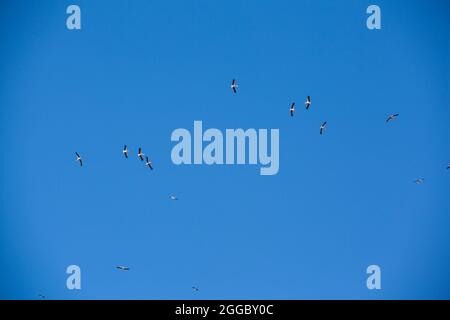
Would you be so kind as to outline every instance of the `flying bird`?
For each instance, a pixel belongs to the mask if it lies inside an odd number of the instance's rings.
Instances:
[[[306,110],[308,110],[311,104],[311,97],[308,95],[306,100],[305,103]]]
[[[82,159],[80,155],[76,152],[75,151],[76,157],[76,161],[79,161],[80,165],[81,167],[82,165]]]
[[[394,120],[399,116],[398,112],[397,114],[393,114],[389,116],[386,120],[386,124],[387,123],[392,120]]]
[[[122,152],[123,152],[124,155],[127,159],[128,157],[128,150],[127,145],[125,145]]]
[[[292,102],[291,106],[290,107],[290,113],[291,117],[294,116],[295,108],[295,102]]]
[[[322,135],[326,127],[327,123],[327,121],[326,121],[322,123],[320,127],[320,134]]]
[[[198,290],[199,292],[199,288],[197,287],[192,287],[193,290],[197,292]]]
[[[231,86],[230,86],[234,93],[237,93],[237,87],[238,87],[237,83],[235,79],[233,79],[232,82]]]
[[[414,180],[414,183],[419,184],[420,184],[424,183],[424,179],[422,178],[421,178]]]
[[[139,147],[138,152],[138,156],[142,162],[144,160],[143,156],[145,155],[143,153],[141,147]]]
[[[151,170],[153,170],[152,163],[151,159],[150,161],[148,157],[146,157],[146,164],[144,165],[148,166]]]
[[[169,198],[174,201],[178,200],[178,198],[176,196],[172,195],[170,195]]]
[[[125,266],[116,266],[117,269],[123,271],[128,271],[131,269],[129,267]]]

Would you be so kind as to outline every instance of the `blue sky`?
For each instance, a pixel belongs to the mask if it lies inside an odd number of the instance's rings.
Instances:
[[[177,1],[18,1],[3,3],[0,15],[0,139],[3,151],[0,163],[0,299],[37,299],[39,293],[54,299],[450,299],[450,215],[449,125],[450,31],[449,6],[446,1]],[[193,120],[202,120],[204,128],[276,128],[280,130],[280,170],[276,176],[260,176],[258,166],[177,166],[172,163],[170,134],[177,128],[193,129]],[[66,7],[74,2],[81,7],[82,30],[66,30]],[[381,6],[382,30],[369,31],[366,27],[366,9],[371,3]],[[382,269],[382,290],[367,290],[365,269],[373,263]],[[67,290],[65,269],[72,264],[81,266],[81,290]],[[153,159],[155,170],[149,171],[135,156],[139,145]],[[235,96],[229,86],[232,78],[238,79],[239,91]],[[301,106],[307,94],[313,97],[309,112]],[[289,117],[289,105],[295,100],[298,107],[295,117]],[[391,113],[401,113],[397,120],[386,125],[385,119]],[[130,146],[130,159],[124,159],[121,151],[124,144]],[[85,165],[80,169],[73,152],[82,154]],[[327,133],[319,135],[320,122],[328,121]],[[116,270],[115,265],[129,265],[129,273]],[[417,177],[426,179],[422,186],[412,183]],[[176,194],[180,201],[170,201],[169,194]]]

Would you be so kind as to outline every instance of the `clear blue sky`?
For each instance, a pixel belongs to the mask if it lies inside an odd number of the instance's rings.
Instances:
[[[0,14],[0,138],[2,153],[0,164],[0,299],[37,299],[40,292],[50,299],[338,299],[450,298],[450,170],[445,170],[450,161],[450,84],[450,7],[448,1],[205,1],[17,1],[3,2]],[[276,176],[259,176],[259,166],[175,166],[171,161],[171,132],[178,127],[192,130],[193,120],[202,120],[205,128],[280,128],[280,170]],[[74,2],[82,9],[82,31],[66,30],[66,7]],[[377,3],[382,9],[382,30],[370,32],[366,27],[366,7]],[[82,290],[67,291],[65,268],[74,263],[82,269]],[[367,290],[365,268],[374,263],[382,268],[382,290]],[[155,170],[150,172],[135,156],[139,145],[153,158]],[[301,106],[307,94],[314,102],[308,112]],[[239,91],[235,96],[229,86],[232,78],[238,79]],[[299,106],[294,119],[288,115],[292,100]],[[124,159],[121,151],[124,144],[130,146],[130,159]],[[326,135],[319,136],[319,124],[328,120]],[[398,119],[386,125],[385,119],[391,113],[400,113]],[[75,150],[83,155],[84,165],[81,169],[75,159]],[[129,265],[129,273],[116,270],[115,265]],[[423,185],[413,184],[415,178],[426,178]],[[176,194],[180,201],[170,201],[169,194]]]

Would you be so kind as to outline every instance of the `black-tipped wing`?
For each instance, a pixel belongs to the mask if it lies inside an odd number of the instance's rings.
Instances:
[[[152,171],[153,169],[151,162],[147,156],[146,159],[146,164]]]
[[[307,96],[307,99],[305,103],[306,109],[307,110],[308,110],[311,104],[311,100],[310,96]]]
[[[117,266],[116,268],[120,270],[127,271],[131,268],[124,266]]]
[[[322,135],[324,130],[327,123],[326,120],[325,123],[324,121],[320,127],[320,134]]]
[[[231,87],[234,93],[237,93],[237,88],[236,90],[237,86],[236,81],[234,78],[232,81]]]
[[[397,114],[390,115],[387,119],[386,122],[388,122],[399,116],[398,112]]]

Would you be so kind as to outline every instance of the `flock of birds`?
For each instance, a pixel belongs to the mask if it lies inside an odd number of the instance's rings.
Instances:
[[[144,155],[146,160],[145,165],[151,169],[152,170],[153,170],[152,161],[142,152],[142,148],[140,146],[137,154],[141,161],[144,161]],[[78,161],[81,167],[83,164],[82,158],[78,152],[75,152],[76,157],[76,161]],[[128,149],[127,145],[125,145],[122,151],[122,152],[126,159],[127,157],[128,159]]]
[[[149,157],[144,154],[141,147],[139,147],[138,150],[137,154],[138,158],[142,161],[144,161],[144,155],[145,157],[145,165],[151,170],[153,170],[153,163],[149,158]],[[124,157],[128,159],[129,155],[128,145],[124,145],[122,152],[124,156]],[[83,162],[82,158],[78,152],[75,152],[76,157],[76,161],[78,161],[81,167],[83,166]],[[175,201],[179,199],[174,195],[170,195],[169,198],[170,199]],[[124,270],[126,269],[121,268],[117,269]]]
[[[145,164],[149,169],[153,170],[153,164],[149,157],[144,154],[140,146],[137,153],[138,158],[143,162],[145,158]],[[233,79],[230,87],[234,93],[237,93],[238,85],[236,79]],[[311,96],[308,95],[304,103],[306,110],[310,108],[312,103],[311,100]],[[320,135],[324,134],[327,124],[327,120],[321,123],[319,130]],[[399,113],[388,115],[386,122],[387,123],[394,120],[399,116]],[[127,145],[124,145],[122,152],[125,158],[128,158],[129,152]],[[75,151],[76,159],[82,167],[83,166],[83,162],[82,158],[78,152]],[[290,106],[290,114],[292,118],[295,113],[295,102],[292,102]],[[121,271],[128,271],[131,269],[127,266],[120,265],[115,268]],[[424,178],[420,178],[413,181],[418,184],[423,184],[425,180]],[[168,197],[172,200],[178,200],[177,196],[171,195]],[[198,287],[193,286],[192,290],[196,292],[200,290]],[[447,170],[450,169],[450,164],[447,165]],[[45,296],[39,295],[41,298],[45,298]]]
[[[305,102],[304,102],[306,110],[310,110],[309,109],[311,105],[311,97],[308,95]],[[327,121],[323,121],[325,122],[322,122],[319,129],[320,129],[320,135],[322,135],[326,129]],[[292,102],[290,108],[290,113],[291,117],[293,117],[295,112],[295,102]]]
[[[308,95],[305,102],[304,103],[306,110],[310,110],[309,109],[311,105],[311,96]],[[326,129],[327,121],[325,121],[321,123],[319,130],[320,134],[322,135]],[[395,119],[400,115],[398,113],[396,114],[388,115],[390,116],[386,119],[386,123]],[[295,112],[295,102],[292,102],[290,108],[290,113],[291,117],[293,117]],[[234,78],[231,87],[236,94],[237,90],[236,89],[237,85],[235,80]],[[447,167],[450,168],[450,165]]]
[[[144,155],[146,160],[145,165],[153,171],[152,161],[146,156],[144,154],[141,147],[139,147],[137,155],[141,161],[144,161]],[[230,86],[233,92],[237,94],[238,85],[236,79],[232,79],[232,82]],[[319,130],[320,136],[324,133],[327,125],[327,121],[325,121],[320,124]],[[387,123],[394,120],[399,116],[399,112],[395,114],[390,114],[386,120],[386,124]],[[308,95],[304,103],[306,110],[309,110],[311,103],[311,96]],[[295,102],[292,102],[290,108],[290,114],[293,118],[295,111]],[[81,167],[83,165],[82,158],[78,152],[75,152],[76,156],[76,159],[80,164]],[[125,158],[128,158],[128,148],[126,144],[122,151]],[[418,179],[414,182],[419,183],[423,183],[424,179]],[[169,196],[173,201],[178,199],[174,196]],[[450,164],[447,165],[447,169],[450,169]]]

